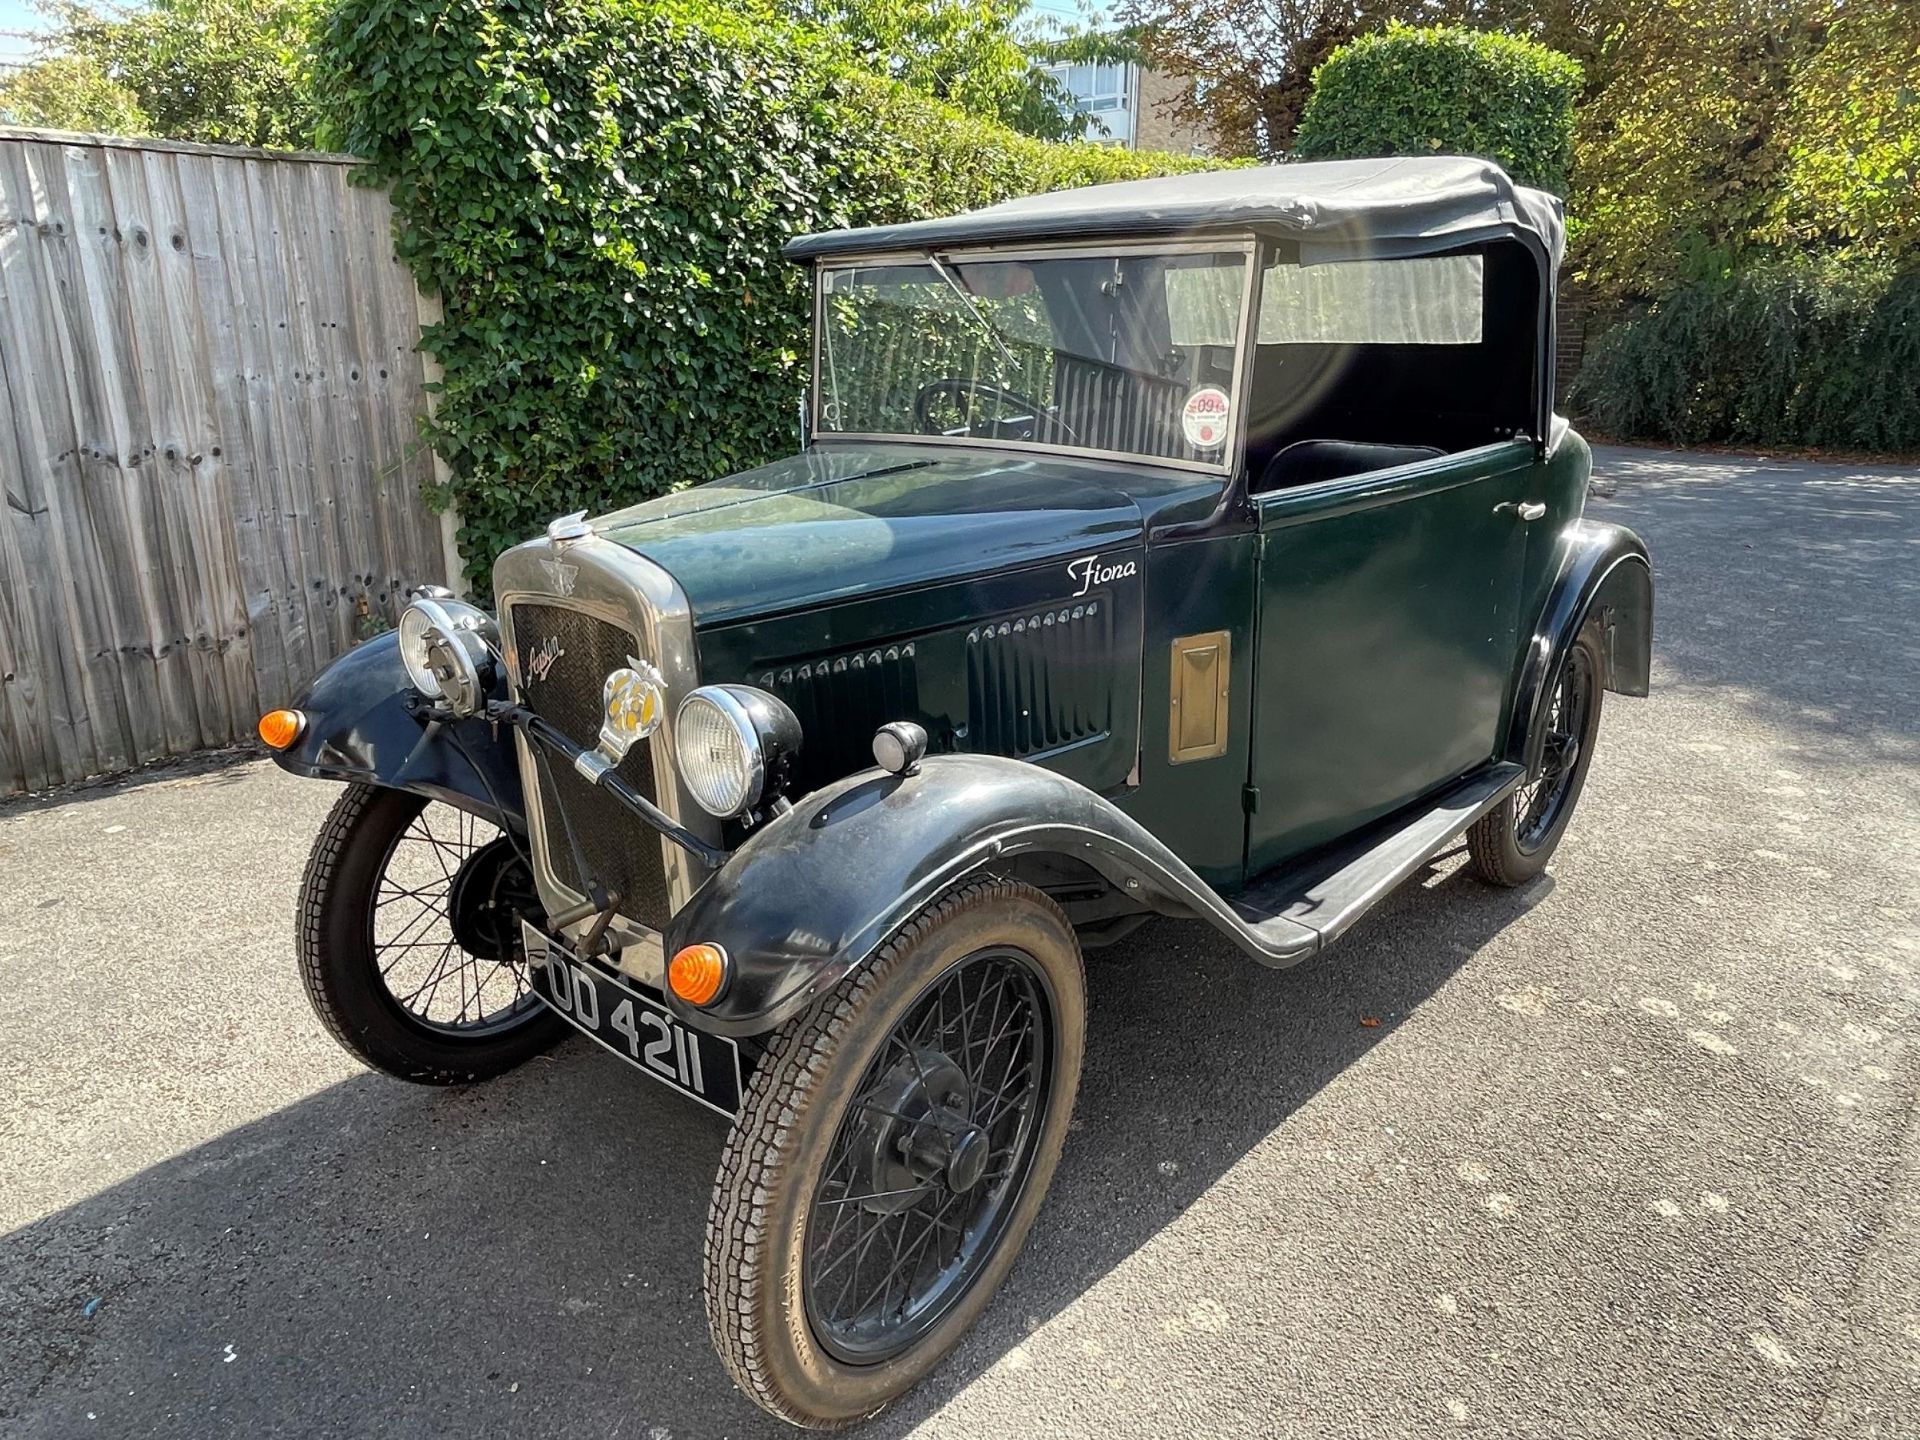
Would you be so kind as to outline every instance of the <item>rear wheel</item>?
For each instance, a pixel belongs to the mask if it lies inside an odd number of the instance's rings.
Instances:
[[[300,892],[297,948],[301,978],[318,1017],[343,1046],[373,1068],[418,1084],[451,1084],[484,1079],[514,1067],[558,1040],[566,1028],[530,991],[519,927],[521,914],[537,922],[543,912],[517,842],[483,818],[411,793],[352,784],[335,803],[315,843]]]
[[[1085,1004],[1080,954],[1071,927],[1056,905],[1028,886],[996,880],[965,886],[922,912],[868,966],[775,1034],[729,1137],[709,1216],[704,1282],[714,1342],[735,1381],[768,1412],[797,1425],[827,1429],[867,1417],[919,1381],[948,1354],[991,1300],[1015,1259],[1048,1187],[1064,1141],[1081,1065]]]
[[[1545,743],[1540,771],[1472,826],[1468,834],[1470,862],[1475,876],[1490,884],[1509,888],[1525,883],[1543,872],[1569,824],[1593,757],[1603,696],[1601,658],[1596,637],[1588,630],[1568,651],[1548,697]]]

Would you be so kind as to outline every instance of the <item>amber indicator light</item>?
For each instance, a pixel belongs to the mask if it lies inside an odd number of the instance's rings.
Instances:
[[[668,976],[669,987],[677,997],[695,1006],[704,1006],[717,997],[725,986],[728,970],[727,956],[719,947],[706,944],[696,944],[680,949],[670,961]]]
[[[275,750],[286,750],[298,740],[305,727],[305,717],[300,711],[288,709],[277,709],[268,712],[260,717],[257,728],[259,736],[266,745]]]

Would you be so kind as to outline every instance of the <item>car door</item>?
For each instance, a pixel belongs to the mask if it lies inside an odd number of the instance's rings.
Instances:
[[[1248,863],[1251,875],[1386,815],[1493,757],[1503,724],[1513,666],[1527,527],[1522,510],[1535,454],[1531,442],[1518,439],[1412,465],[1256,495],[1260,535]]]

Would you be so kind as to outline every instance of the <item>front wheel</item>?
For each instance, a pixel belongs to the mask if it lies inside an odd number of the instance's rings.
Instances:
[[[300,892],[296,945],[301,979],[318,1018],[343,1046],[373,1068],[414,1083],[446,1085],[485,1079],[519,1064],[555,1043],[567,1028],[531,993],[518,923],[521,914],[538,923],[542,911],[519,841],[474,815],[408,792],[350,784],[332,808],[312,851]]]
[[[1040,892],[1014,881],[986,880],[961,887],[920,913],[863,970],[776,1032],[730,1133],[710,1210],[703,1271],[715,1347],[738,1385],[765,1410],[795,1425],[829,1429],[867,1417],[919,1381],[949,1353],[994,1296],[1025,1239],[1060,1157],[1078,1081],[1084,1040],[1085,991],[1079,947],[1065,915]]]
[[[1495,886],[1516,887],[1543,872],[1569,824],[1592,760],[1600,720],[1603,670],[1597,638],[1591,630],[1583,632],[1567,653],[1548,698],[1547,727],[1541,770],[1473,825],[1468,834],[1470,863],[1477,878]]]

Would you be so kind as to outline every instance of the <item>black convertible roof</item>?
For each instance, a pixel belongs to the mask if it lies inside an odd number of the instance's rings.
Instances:
[[[1421,254],[1492,238],[1517,237],[1534,250],[1551,277],[1564,248],[1563,203],[1551,194],[1515,184],[1502,168],[1489,161],[1454,155],[1317,162],[1219,170],[1100,185],[1030,196],[959,215],[894,225],[818,233],[790,241],[783,252],[794,261],[879,252],[1083,237],[1160,236],[1247,229],[1297,240],[1308,250],[1396,255]]]
[[[1179,237],[1247,231],[1295,241],[1304,265],[1370,255],[1388,257],[1423,255],[1497,239],[1516,239],[1533,254],[1541,276],[1535,326],[1535,437],[1551,447],[1564,426],[1553,417],[1555,292],[1558,267],[1564,253],[1564,208],[1557,196],[1516,184],[1501,167],[1485,159],[1440,155],[1241,167],[1055,191],[945,218],[812,234],[788,242],[783,253],[795,261],[1026,242],[1129,237]]]

